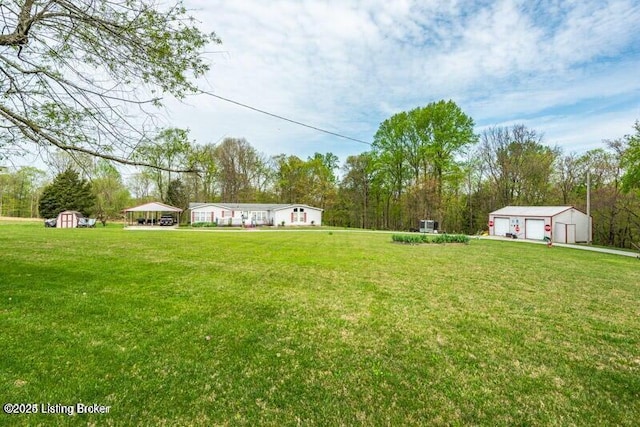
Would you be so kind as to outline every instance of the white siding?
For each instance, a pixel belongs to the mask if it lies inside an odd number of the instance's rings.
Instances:
[[[216,204],[209,204],[205,205],[196,205],[191,208],[191,222],[216,222],[221,226],[240,226],[244,223],[247,226],[254,225],[274,225],[279,226],[284,222],[285,225],[316,225],[320,226],[322,221],[322,210],[317,208],[304,205],[294,205],[283,207],[278,206],[260,205],[260,204],[252,206],[248,204],[231,206]]]
[[[280,226],[284,222],[285,225],[313,225],[321,226],[322,211],[318,209],[307,206],[294,206],[284,209],[280,209],[274,212],[274,225]]]
[[[216,220],[220,221],[221,211],[219,207],[213,206],[204,206],[191,210],[191,222],[216,222]]]
[[[322,211],[317,209],[309,209],[307,220],[309,224],[313,224],[312,223],[316,226],[318,226],[322,225]]]
[[[565,243],[579,243],[589,241],[591,234],[591,225],[589,217],[584,213],[570,206],[509,206],[489,213],[489,218],[495,222],[490,234],[503,237],[507,232],[516,234],[521,238],[541,240],[546,237],[551,238],[554,242]],[[545,227],[550,227],[551,231],[545,231]],[[520,228],[519,233],[516,227]]]
[[[587,242],[589,236],[591,232],[588,216],[584,213],[575,209],[570,209],[555,216],[554,221],[566,224],[575,224],[575,235],[574,242]],[[568,239],[569,235],[567,235],[567,241]]]
[[[280,226],[284,223],[286,225],[290,225],[290,210],[288,209],[283,209],[274,212],[274,225],[279,226]]]

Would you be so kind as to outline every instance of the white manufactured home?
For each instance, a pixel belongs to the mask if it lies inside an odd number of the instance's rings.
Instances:
[[[302,204],[261,204],[239,203],[189,203],[191,223],[214,223],[220,226],[256,226],[263,225],[288,226],[313,225],[320,226],[322,222],[322,209]]]
[[[571,206],[509,206],[489,213],[489,235],[504,236],[535,240],[542,240],[546,238],[558,243],[579,243],[591,241],[592,226],[591,218],[579,210]]]

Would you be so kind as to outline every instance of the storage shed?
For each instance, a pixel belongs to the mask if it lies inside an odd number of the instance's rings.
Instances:
[[[77,228],[79,220],[84,217],[81,212],[75,211],[64,211],[59,213],[56,222],[56,228]]]
[[[579,243],[591,241],[592,226],[591,218],[581,211],[572,206],[509,206],[489,213],[489,235],[504,236],[536,240],[543,240],[549,237],[553,242],[562,243]]]

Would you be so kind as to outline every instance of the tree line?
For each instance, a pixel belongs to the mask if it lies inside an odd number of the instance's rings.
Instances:
[[[71,186],[87,188],[81,210],[103,220],[119,218],[127,205],[156,200],[187,209],[189,202],[274,203],[304,203],[324,209],[324,224],[369,229],[414,230],[421,219],[437,220],[442,231],[475,234],[485,230],[489,212],[508,205],[571,205],[586,212],[588,176],[590,180],[594,243],[622,247],[640,242],[640,124],[636,122],[633,134],[603,142],[603,146],[580,154],[563,152],[560,148],[547,145],[540,133],[523,125],[487,128],[478,134],[474,133],[474,122],[453,101],[438,101],[410,111],[396,114],[381,123],[370,150],[347,157],[342,165],[333,153],[317,153],[306,158],[284,154],[269,157],[257,150],[244,138],[227,138],[216,144],[199,144],[189,139],[189,131],[180,129],[165,129],[154,140],[138,145],[132,159],[147,164],[125,180],[110,162],[87,155],[57,154],[51,163],[59,176],[66,176],[67,180],[80,179]],[[45,185],[46,173],[31,166],[12,171],[0,172],[0,214],[14,216],[50,216],[51,184]],[[68,170],[75,170],[76,178],[70,177]]]
[[[0,70],[3,77],[3,100],[0,104],[0,159],[29,152],[49,155],[57,177],[50,184],[47,173],[32,167],[0,170],[0,215],[40,217],[71,204],[104,220],[117,217],[126,205],[156,198],[184,208],[189,201],[202,201],[307,203],[325,209],[325,224],[364,228],[407,230],[415,228],[420,219],[436,219],[444,231],[472,233],[485,229],[488,212],[509,204],[572,205],[585,210],[587,173],[592,183],[592,208],[595,243],[625,247],[639,241],[640,124],[636,123],[632,134],[604,142],[602,147],[583,153],[563,153],[559,148],[546,144],[541,134],[522,125],[489,128],[476,135],[473,121],[453,101],[441,101],[391,116],[380,125],[370,150],[344,159],[342,165],[333,153],[317,153],[307,158],[284,154],[267,158],[243,138],[229,138],[218,144],[194,144],[186,130],[157,128],[153,119],[154,108],[162,105],[166,96],[180,99],[200,91],[194,81],[208,72],[207,46],[221,44],[215,33],[202,32],[179,0],[159,4],[150,0],[42,1],[0,2]],[[111,161],[139,167],[138,172],[125,180]],[[63,192],[82,187],[81,204],[70,203]]]

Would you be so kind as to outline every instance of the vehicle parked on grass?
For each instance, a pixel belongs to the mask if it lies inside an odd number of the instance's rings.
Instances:
[[[80,228],[94,228],[97,221],[97,219],[93,218],[79,218],[77,227]]]

